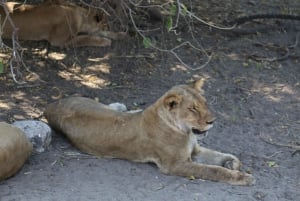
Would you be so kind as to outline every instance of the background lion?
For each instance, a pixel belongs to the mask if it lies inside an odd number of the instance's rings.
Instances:
[[[2,31],[2,38],[11,38],[14,31],[16,30],[18,38],[22,40],[32,40],[37,41],[42,40],[46,40],[53,46],[66,47],[71,46],[75,47],[84,46],[111,46],[111,39],[121,39],[125,37],[125,33],[116,33],[108,31],[107,19],[105,14],[99,10],[95,9],[82,7],[72,3],[61,0],[48,0],[39,5],[22,4],[14,2],[9,2],[4,5],[8,13],[0,6],[1,24],[3,24]],[[10,16],[15,27],[7,20],[7,14]]]

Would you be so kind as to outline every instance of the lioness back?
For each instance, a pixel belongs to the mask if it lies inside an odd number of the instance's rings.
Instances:
[[[132,114],[116,111],[111,109],[106,105],[97,102],[91,99],[80,97],[70,97],[51,104],[45,109],[45,115],[50,125],[55,129],[59,131],[68,137],[72,143],[82,151],[99,156],[116,157],[120,158],[121,157],[133,160],[133,158],[127,156],[129,152],[135,152],[127,148],[129,143],[134,144],[136,136],[129,134],[135,132],[130,132],[129,129],[135,129],[127,126],[131,126],[131,120],[138,124],[136,116],[137,114]],[[123,135],[123,131],[130,133],[127,135]]]
[[[68,126],[64,120],[68,119],[72,119],[72,122],[79,121],[77,125],[79,128],[81,124],[85,125],[87,119],[91,124],[91,121],[98,121],[98,123],[107,121],[112,122],[118,116],[126,115],[126,114],[111,109],[106,105],[97,102],[91,99],[82,97],[70,97],[48,105],[45,111],[45,115],[47,119],[49,124],[54,128],[60,131],[64,131],[64,127]]]

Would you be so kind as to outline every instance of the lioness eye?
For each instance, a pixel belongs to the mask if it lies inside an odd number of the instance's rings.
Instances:
[[[188,109],[191,111],[197,113],[198,112],[195,106],[193,106]]]

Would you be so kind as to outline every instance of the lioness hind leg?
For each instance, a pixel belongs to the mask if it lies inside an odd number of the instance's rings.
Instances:
[[[242,164],[241,163],[239,159],[235,156],[231,154],[222,153],[217,151],[205,148],[198,145],[195,147],[194,154],[198,156],[196,158],[198,162],[211,165],[216,165],[228,168],[229,169],[235,170],[239,170]]]
[[[126,38],[127,37],[127,33],[125,32],[119,32],[103,31],[99,31],[92,34],[95,35],[96,35],[110,39],[117,40],[121,40]]]
[[[223,182],[228,183],[234,185],[251,185],[255,184],[255,180],[253,176],[249,174],[245,173],[235,170],[230,170],[222,167],[211,165],[204,165],[193,162],[190,162],[186,161],[188,162],[183,162],[175,165],[175,166],[171,168],[170,172],[168,172],[169,174],[187,177],[194,176],[195,178],[207,180]]]
[[[94,46],[101,47],[110,46],[111,44],[111,40],[106,38],[98,37],[100,36],[84,35],[79,35],[74,37],[63,45],[66,47],[77,47],[90,46]]]

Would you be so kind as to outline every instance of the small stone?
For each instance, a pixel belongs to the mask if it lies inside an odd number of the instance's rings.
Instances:
[[[117,103],[112,103],[108,105],[111,109],[121,112],[126,112],[127,111],[127,107],[122,103],[121,103],[115,102]]]
[[[26,136],[33,145],[34,151],[40,153],[41,153],[48,149],[49,146],[51,142],[51,128],[45,123],[40,121],[32,120],[24,120],[22,121],[17,121],[13,123],[14,126],[19,128],[20,129],[24,132]]]

